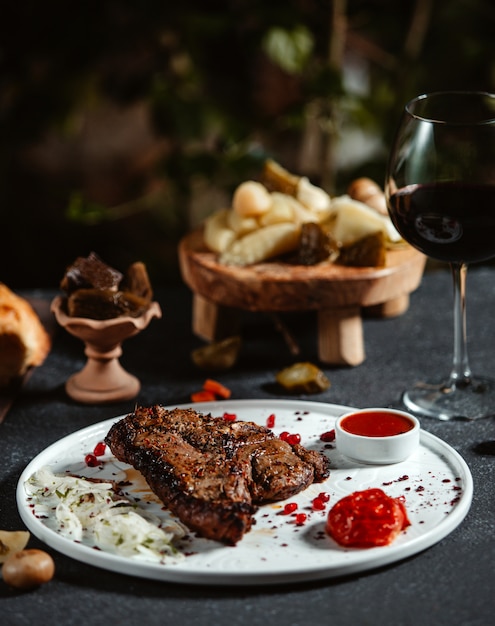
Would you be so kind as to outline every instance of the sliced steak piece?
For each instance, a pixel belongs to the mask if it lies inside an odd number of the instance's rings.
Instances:
[[[272,431],[253,422],[243,421],[232,422],[199,413],[191,409],[167,410],[158,405],[150,407],[141,407],[113,425],[104,440],[118,459],[131,465],[141,472],[152,490],[181,521],[200,536],[220,541],[228,545],[235,545],[254,523],[254,514],[260,504],[286,499],[301,491],[312,483],[324,480],[329,474],[329,461],[324,455],[297,445],[293,447],[273,435]]]

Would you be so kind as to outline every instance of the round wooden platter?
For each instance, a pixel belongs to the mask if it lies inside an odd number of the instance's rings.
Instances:
[[[409,294],[419,286],[427,258],[409,246],[388,251],[385,267],[347,267],[324,262],[313,266],[300,266],[277,262],[267,262],[245,267],[221,265],[216,255],[205,247],[202,230],[198,229],[185,236],[179,244],[179,261],[183,279],[193,292],[193,332],[210,342],[229,335],[237,321],[236,310],[244,310],[275,313],[279,312],[316,310],[318,315],[318,354],[321,361],[328,364],[359,365],[365,358],[362,324],[362,309],[375,316],[388,317],[404,313],[409,305]]]

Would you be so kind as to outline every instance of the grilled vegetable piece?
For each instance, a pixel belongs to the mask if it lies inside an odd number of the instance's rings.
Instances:
[[[153,292],[145,264],[142,262],[134,262],[128,267],[123,281],[121,287],[124,292],[128,292],[150,303],[153,297]]]
[[[60,285],[61,289],[70,294],[78,289],[95,288],[116,291],[123,277],[122,273],[108,265],[98,257],[97,253],[91,252],[86,258],[78,257],[71,266],[67,268]]]
[[[191,355],[194,364],[205,371],[220,371],[229,369],[234,365],[238,357],[242,342],[240,336],[231,336],[220,341],[205,345],[193,351]]]
[[[386,262],[386,246],[383,232],[379,231],[365,237],[341,248],[337,259],[337,263],[342,265],[358,267],[383,267]]]
[[[153,292],[145,264],[141,262],[136,262],[130,265],[125,275],[106,264],[92,251],[87,258],[78,257],[74,263],[68,267],[60,285],[66,293],[64,304],[67,314],[72,317],[79,317],[97,320],[106,320],[124,316],[139,317],[147,310],[153,297]]]
[[[300,178],[287,170],[273,160],[269,159],[265,161],[261,178],[264,185],[270,191],[276,191],[293,196],[297,196],[297,190]]]
[[[307,266],[311,266],[328,259],[332,252],[332,247],[330,238],[317,223],[304,223],[301,228],[300,243],[296,254],[293,260],[294,263]]]
[[[125,316],[137,317],[146,311],[149,305],[149,301],[144,299],[129,292],[115,291],[97,289],[78,289],[67,298],[67,312],[69,316],[87,318],[97,320],[105,320]]]
[[[298,362],[280,371],[276,375],[276,380],[288,393],[297,393],[310,394],[322,392],[330,387],[330,381],[322,371],[315,365],[309,362]]]

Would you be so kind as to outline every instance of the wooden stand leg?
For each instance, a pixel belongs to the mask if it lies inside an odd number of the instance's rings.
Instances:
[[[208,341],[216,341],[238,333],[239,331],[239,311],[230,307],[225,307],[214,303],[197,294],[194,294],[193,301],[192,327],[194,334]]]
[[[367,316],[383,318],[399,316],[403,314],[409,307],[410,298],[408,293],[383,303],[364,308]]]
[[[339,365],[357,365],[363,362],[365,358],[361,312],[359,307],[346,307],[334,309],[324,309],[318,311],[318,352],[320,360],[325,363]]]

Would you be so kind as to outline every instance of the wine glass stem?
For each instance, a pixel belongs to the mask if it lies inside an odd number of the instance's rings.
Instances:
[[[449,388],[458,387],[465,387],[471,383],[472,375],[469,363],[467,348],[466,304],[466,290],[467,264],[461,263],[451,263],[451,269],[453,278],[454,294],[454,345],[453,364],[448,385]]]

